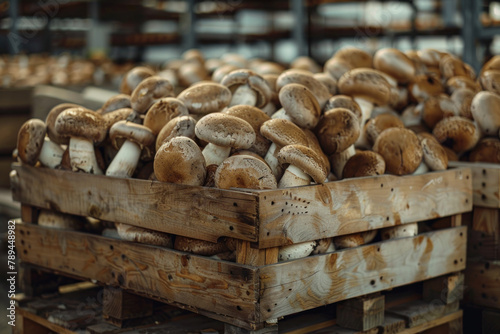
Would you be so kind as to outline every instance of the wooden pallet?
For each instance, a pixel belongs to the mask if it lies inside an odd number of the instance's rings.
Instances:
[[[155,303],[149,307],[145,305],[151,302],[135,295],[128,294],[121,289],[111,288],[101,288],[89,283],[80,283],[70,286],[62,286],[59,292],[35,298],[24,298],[18,302],[15,334],[41,334],[49,331],[64,334],[86,333],[93,334],[138,334],[146,332],[150,334],[179,333],[243,333],[224,323],[187,311],[163,304]],[[458,291],[463,290],[455,284],[464,275],[454,274],[427,282],[410,289],[396,289],[381,295],[373,296],[372,300],[383,300],[382,305],[373,302],[370,307],[358,308],[354,306],[361,299],[355,299],[348,302],[351,309],[348,318],[345,312],[347,302],[322,307],[319,311],[309,311],[285,317],[281,323],[279,333],[286,334],[327,333],[428,333],[439,333],[460,334],[462,326],[462,311],[458,309]],[[140,308],[144,309],[141,316],[136,314],[135,319],[130,319],[127,327],[112,325],[104,320],[111,307],[115,313],[119,311],[126,315],[132,314]],[[363,331],[349,329],[338,325],[346,320],[369,321],[380,317],[378,322],[371,330]],[[453,301],[434,296],[426,289],[427,283],[431,286],[443,285],[455,296]],[[363,298],[365,307],[370,298]],[[112,299],[108,298],[108,294],[114,295]]]
[[[461,214],[472,208],[472,183],[470,170],[462,169],[403,177],[385,176],[364,178],[296,188],[260,191],[243,189],[225,190],[129,179],[119,179],[15,165],[12,180],[14,198],[23,204],[22,217],[24,222],[18,225],[17,230],[23,242],[19,248],[21,261],[85,279],[95,280],[106,285],[119,286],[131,292],[190,310],[248,331],[264,331],[279,318],[307,310],[460,271],[465,268],[466,252],[466,227],[461,226]],[[36,225],[38,207],[124,223],[214,242],[224,236],[238,239],[237,263],[227,262],[158,247],[133,243],[85,233],[44,228]],[[441,230],[426,232],[414,237],[391,240],[296,260],[278,263],[277,252],[279,246],[426,220],[450,216],[448,227]]]

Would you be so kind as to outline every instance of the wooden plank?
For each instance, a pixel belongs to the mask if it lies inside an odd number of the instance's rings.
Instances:
[[[469,243],[469,257],[474,257],[479,256],[485,259],[492,260],[500,260],[500,209],[496,209],[479,207],[474,207],[473,215],[473,219],[469,236],[468,245]]]
[[[135,295],[123,290],[109,287],[104,287],[103,310],[103,318],[108,320],[110,323],[114,324],[118,327],[123,327],[123,321],[125,320],[145,317],[153,315],[153,301],[150,299]]]
[[[257,196],[253,194],[212,188],[188,186],[144,180],[115,178],[43,168],[37,168],[16,164],[12,167],[18,175],[12,178],[13,198],[19,202],[43,208],[84,216],[88,216],[104,220],[123,223],[214,242],[223,235],[249,241],[257,241]]]
[[[240,328],[230,324],[225,324],[224,327],[224,334],[278,334],[278,325],[274,325],[257,330],[249,330],[242,328]]]
[[[470,259],[467,263],[467,268],[465,272],[465,286],[467,287],[465,299],[472,304],[487,307],[491,307],[500,310],[500,261],[488,261],[484,260]]]
[[[446,315],[442,317],[413,328],[409,328],[397,334],[415,334],[424,332],[424,331],[447,323],[452,322],[458,319],[462,319],[463,315],[463,312],[464,311],[460,310],[453,313]],[[456,334],[454,333],[449,333],[452,334]]]
[[[482,334],[496,334],[500,333],[500,312],[498,312],[490,310],[485,310],[483,311],[482,322],[482,326],[483,330]]]
[[[335,325],[335,326],[330,327],[316,331],[315,331],[311,333],[318,334],[379,334],[379,330],[378,328],[374,328],[366,331],[361,331],[344,328]]]
[[[466,226],[420,234],[416,237],[396,239],[322,255],[309,257],[259,268],[261,286],[260,309],[262,320],[276,318],[320,306],[432,278],[465,269],[466,251]]]
[[[414,302],[402,305],[397,308],[389,309],[386,312],[393,315],[404,318],[407,324],[407,327],[411,328],[425,324],[448,314],[458,311],[459,307],[459,302],[455,302],[450,304],[445,304],[438,300],[434,302],[426,302],[421,300],[421,301]]]
[[[463,299],[464,289],[465,289],[464,282],[464,277],[463,273],[458,273],[450,275],[436,278],[423,282],[423,299],[426,301],[431,302],[435,300],[439,300],[446,304],[454,303]]]
[[[496,164],[482,163],[458,162],[454,161],[449,163],[450,168],[451,167],[470,168],[472,172],[473,198],[473,204],[476,206],[494,208],[500,208],[500,165]]]
[[[265,248],[360,232],[457,214],[472,210],[472,183],[470,169],[456,169],[440,172],[436,172],[419,175],[398,177],[387,175],[372,177],[341,180],[320,185],[265,191],[254,191],[260,195],[259,208],[261,221],[259,241],[259,248]]]
[[[379,328],[379,333],[382,334],[395,334],[399,333],[405,329],[406,325],[405,320],[399,317],[395,316],[391,314],[385,314],[384,317],[384,322]]]
[[[51,322],[44,318],[26,311],[21,308],[16,308],[17,314],[21,315],[24,319],[28,319],[33,322],[47,329],[47,331],[41,333],[47,333],[49,330],[56,333],[61,334],[76,334],[75,332],[67,329],[59,325],[51,323]],[[25,330],[23,334],[33,333],[34,334],[38,334],[37,332],[33,332]]]
[[[196,312],[243,327],[252,328],[253,324],[261,324],[257,310],[258,280],[257,272],[255,268],[188,254],[164,248],[139,244],[71,231],[56,230],[29,224],[19,224],[18,229],[20,237],[25,241],[19,247],[21,260],[60,272],[95,280],[104,284],[121,287],[135,293]]]
[[[365,331],[382,325],[384,321],[385,300],[384,296],[377,295],[375,296],[366,296],[350,299],[337,303],[337,323],[339,326],[360,331]]]

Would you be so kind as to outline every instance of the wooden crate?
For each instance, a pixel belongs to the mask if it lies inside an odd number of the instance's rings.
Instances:
[[[345,180],[326,184],[275,190],[223,190],[130,179],[122,179],[14,165],[12,180],[14,198],[23,204],[23,223],[16,227],[22,242],[19,247],[21,260],[65,274],[124,288],[134,293],[187,309],[247,330],[261,330],[280,317],[463,270],[466,258],[466,227],[460,226],[462,212],[470,211],[472,206],[472,183],[470,170],[462,169],[403,177],[385,176]],[[222,261],[158,247],[128,242],[85,233],[49,229],[35,225],[37,207],[129,224],[180,235],[216,242],[220,237],[233,237],[239,241],[237,263]],[[279,246],[426,220],[452,215],[450,227],[408,238],[396,239],[286,262],[277,263],[277,250]]]
[[[60,287],[58,292],[34,298],[20,298],[17,308],[16,334],[43,334],[49,331],[64,334],[88,333],[93,334],[138,334],[146,332],[151,334],[174,333],[231,333],[231,328],[221,322],[184,310],[163,304],[155,303],[149,307],[150,313],[130,319],[126,327],[112,325],[105,321],[107,308],[119,306],[115,299],[110,304],[107,294],[124,297],[128,301],[121,310],[125,312],[130,311],[131,305],[135,308],[144,307],[145,303],[137,299],[130,303],[134,296],[115,288],[101,288],[89,283],[78,283]],[[308,311],[286,317],[280,323],[280,334],[329,333],[393,333],[423,333],[458,334],[462,333],[462,311],[458,309],[458,301],[453,301],[446,305],[446,300],[439,304],[423,300],[422,284],[425,290],[425,282],[409,289],[395,289],[376,298],[385,298],[386,302],[380,311],[385,318],[379,325],[368,331],[350,330],[339,325],[342,316],[337,305],[329,305],[313,312]],[[461,276],[457,274],[439,278],[445,281]]]

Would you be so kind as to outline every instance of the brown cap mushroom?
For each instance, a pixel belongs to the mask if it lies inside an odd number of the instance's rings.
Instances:
[[[183,102],[177,98],[167,97],[159,100],[151,106],[145,116],[144,121],[144,126],[148,127],[153,133],[156,136],[164,126],[166,124],[171,120],[176,117],[181,116],[186,116],[190,113],[187,108]]]
[[[130,70],[123,78],[120,87],[120,93],[130,95],[134,90],[142,81],[151,76],[155,75],[154,71],[146,67],[139,66]]]
[[[401,128],[405,127],[403,123],[399,117],[388,113],[380,114],[375,117],[370,119],[365,125],[364,130],[366,133],[366,137],[369,142],[373,145],[380,134],[386,129],[396,127]]]
[[[174,246],[173,248],[176,250],[205,256],[214,256],[214,255],[226,252],[229,250],[225,242],[220,242],[214,243],[202,240],[186,237],[178,235],[175,239]]]
[[[260,134],[260,128],[264,122],[270,120],[270,117],[266,115],[263,111],[258,108],[252,106],[244,105],[238,105],[229,108],[223,113],[240,118],[248,122],[253,128],[255,132],[256,136],[255,142],[248,150],[255,152],[260,156],[264,157],[269,149],[271,142],[266,138]]]
[[[364,245],[370,242],[375,238],[377,234],[377,230],[373,230],[364,232],[341,236],[332,238],[336,249],[341,249],[357,247]]]
[[[376,152],[370,151],[359,151],[349,159],[345,165],[343,171],[343,178],[349,178],[370,176],[383,175],[385,172],[386,167],[385,162],[382,156]]]
[[[290,84],[300,84],[308,88],[316,99],[318,103],[321,108],[325,105],[326,101],[332,96],[325,85],[318,81],[311,73],[302,70],[292,69],[284,72],[278,77],[276,84],[276,88],[279,94],[284,87]]]
[[[381,155],[386,163],[386,171],[391,174],[398,175],[405,175],[413,173],[421,163],[423,155],[421,144],[417,136],[413,131],[403,128],[389,128],[380,134],[374,144],[373,150]]]
[[[204,148],[203,153],[207,165],[215,164],[219,165],[228,157],[232,148],[239,149],[239,148],[248,149],[255,143],[256,135],[251,125],[243,119],[233,116],[221,113],[212,113],[201,118],[197,123],[195,127],[195,132],[197,137],[210,143]]]
[[[442,145],[447,146],[454,150],[455,152],[459,153],[467,151],[473,148],[477,143],[480,137],[480,133],[472,120],[458,116],[445,118],[438,123],[433,130],[433,134]]]
[[[194,140],[196,139],[195,130],[196,121],[193,117],[189,116],[180,116],[174,118],[167,123],[161,130],[157,137],[156,142],[156,150],[160,149],[160,146],[167,142],[172,138],[182,136],[187,137]]]
[[[356,115],[349,110],[344,108],[336,108],[328,111],[321,117],[314,131],[325,154],[329,155],[342,152],[350,146],[353,145],[358,138],[360,133],[360,128],[359,121]]]
[[[211,78],[213,82],[220,83],[225,76],[231,72],[240,69],[240,67],[230,64],[226,64],[217,68],[213,73]]]
[[[423,158],[425,163],[430,170],[437,171],[442,170],[446,170],[448,166],[448,157],[445,150],[441,145],[433,136],[429,138],[425,138],[421,139],[421,143],[423,152]]]
[[[224,108],[228,106],[231,100],[231,93],[227,87],[217,83],[200,83],[182,91],[177,97],[180,100],[185,104],[191,114],[198,114],[203,115],[220,111]]]
[[[97,112],[98,112],[103,115],[107,113],[118,109],[127,108],[131,108],[130,97],[130,95],[122,94],[118,94],[107,100],[104,104]]]
[[[129,120],[135,116],[139,116],[130,108],[122,108],[120,109],[114,110],[102,115],[103,118],[106,124],[107,129],[108,129],[115,123],[121,120]],[[141,121],[139,117],[135,117],[133,120],[133,123],[138,123]]]
[[[180,66],[177,72],[179,83],[182,87],[188,87],[192,85],[202,81],[208,79],[208,73],[204,65],[198,62],[186,62]]]
[[[23,124],[19,130],[17,138],[17,142],[18,156],[22,162],[29,165],[34,166],[38,160],[44,141],[46,133],[46,127],[44,122],[38,119],[30,119]]]
[[[500,94],[500,70],[489,70],[487,71],[486,71],[481,74],[480,81],[481,85],[484,89],[493,93]]]
[[[107,134],[107,128],[106,123],[101,115],[97,113],[81,107],[76,107],[63,110],[56,119],[55,124],[55,131],[61,136],[70,137],[69,146],[72,170],[77,171],[81,170],[88,173],[99,174],[103,174],[95,158],[94,146],[103,142]]]
[[[357,103],[350,96],[344,95],[335,95],[328,100],[323,109],[324,113],[325,112],[331,109],[338,108],[344,108],[349,110],[353,112],[358,118],[361,126],[362,113],[361,109]]]
[[[45,122],[47,129],[46,128],[47,134],[51,141],[57,144],[64,145],[68,144],[69,138],[64,136],[60,136],[55,130],[55,122],[60,113],[67,109],[71,108],[80,107],[80,106],[75,104],[69,103],[62,103],[64,104],[59,104],[52,108],[47,115]]]
[[[438,122],[444,118],[459,115],[459,107],[448,95],[444,94],[439,94],[441,95],[432,96],[427,99],[423,104],[423,108],[422,119],[427,126],[432,130]]]
[[[197,186],[202,186],[205,180],[206,172],[205,160],[199,147],[192,139],[185,137],[175,137],[161,146],[156,153],[154,161],[154,172],[158,181]]]
[[[290,65],[291,69],[298,69],[308,71],[312,73],[317,73],[321,71],[321,67],[317,64],[315,60],[310,57],[305,56],[301,56],[294,59]]]
[[[140,243],[170,248],[172,247],[172,238],[169,234],[157,231],[146,229],[140,227],[119,223],[115,223],[119,237],[123,240]]]
[[[446,53],[433,49],[426,48],[428,49],[426,49],[421,50],[417,51],[417,54],[422,62],[427,66],[430,67],[439,67],[440,61],[442,57],[446,55]]]
[[[155,136],[150,129],[142,125],[123,120],[116,123],[110,128],[109,135],[110,139],[117,150],[119,146],[119,142],[124,141],[114,159],[108,167],[106,171],[107,176],[128,178],[132,176],[140,159],[142,150],[153,151],[154,149]]]
[[[469,155],[469,161],[474,162],[499,163],[500,163],[500,140],[497,138],[484,138],[477,144],[475,148],[473,148]]]
[[[174,96],[173,87],[169,81],[158,76],[151,76],[143,81],[136,87],[132,93],[130,98],[131,104],[133,110],[140,114],[145,114],[148,110],[157,100],[166,97]]]
[[[214,177],[215,187],[223,189],[237,188],[258,189],[275,189],[277,185],[276,179],[269,167],[265,162],[257,158],[247,155],[233,155],[222,162],[217,169]]]
[[[454,91],[461,88],[465,88],[469,89],[475,93],[481,90],[481,87],[479,83],[473,80],[468,77],[462,76],[454,76],[456,77],[451,77],[446,83],[446,87],[449,94],[453,94]]]
[[[350,70],[357,68],[368,68],[372,67],[372,59],[371,55],[364,51],[358,48],[352,47],[346,47],[339,50],[335,53],[333,57],[328,60],[325,64],[325,71],[329,73],[333,77],[338,80],[344,73]]]
[[[377,51],[374,56],[373,61],[374,68],[385,73],[386,73],[395,79],[401,84],[405,84],[412,80],[415,75],[416,70],[412,60],[408,58],[405,54],[398,50],[393,48],[384,48]]]
[[[451,96],[451,98],[459,108],[459,115],[466,118],[473,119],[472,115],[471,110],[472,101],[476,93],[471,90],[467,88],[456,88]]]
[[[239,69],[231,72],[222,79],[221,84],[227,87],[231,91],[232,95],[230,106],[239,105],[249,105],[261,108],[265,106],[269,101],[271,97],[271,90],[267,83],[263,78],[263,77],[250,70],[244,69]]]
[[[312,178],[315,182],[320,184],[325,182],[329,171],[322,158],[313,150],[308,147],[301,145],[288,145],[281,149],[278,154],[278,161],[282,164],[289,164],[283,176],[280,180],[278,186],[280,188],[292,187],[310,184]]]
[[[472,68],[468,65],[458,58],[449,54],[441,57],[439,65],[440,71],[442,76],[447,79],[457,76],[465,76],[475,80],[475,74]]]
[[[491,92],[486,91],[482,91],[475,95],[472,101],[471,106],[471,113],[479,128],[485,135],[490,136],[497,136],[500,128],[500,96]]]
[[[337,93],[337,80],[335,79],[327,73],[321,72],[322,73],[317,73],[313,75],[314,78],[324,85],[327,89],[330,95],[336,95]],[[328,240],[326,239],[321,239],[324,240]]]
[[[422,102],[429,98],[429,97],[438,95],[444,92],[444,88],[439,79],[434,76],[435,75],[426,74],[424,75],[419,75],[415,76],[413,80],[409,83],[408,89],[410,96],[412,100],[418,102]]]
[[[300,84],[292,83],[284,86],[279,92],[279,98],[285,112],[291,119],[297,125],[304,128],[311,129],[315,127],[319,120],[321,109],[316,99],[312,93],[307,87]]]

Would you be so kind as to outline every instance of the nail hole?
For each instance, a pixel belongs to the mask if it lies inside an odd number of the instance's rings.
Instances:
[[[235,201],[233,204],[234,207],[237,207],[238,205]]]
[[[233,228],[235,227],[231,226],[228,228],[232,231],[235,229]]]
[[[114,246],[113,245],[109,245],[110,250],[114,250]]]

